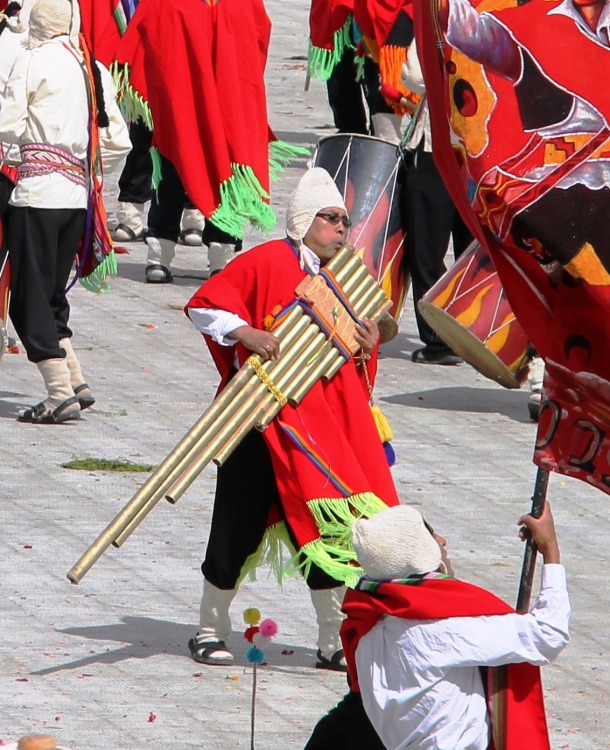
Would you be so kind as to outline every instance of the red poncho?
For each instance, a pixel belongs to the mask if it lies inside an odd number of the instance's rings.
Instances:
[[[120,66],[128,66],[122,89],[122,102],[154,126],[154,146],[175,165],[189,197],[198,208],[220,228],[235,236],[241,236],[248,221],[263,229],[272,228],[275,218],[268,204],[269,178],[269,136],[264,75],[271,25],[261,0],[224,0],[210,3],[199,0],[142,0],[117,48],[116,59]]]
[[[455,617],[467,617],[499,615],[515,612],[510,606],[485,589],[451,578],[413,579],[413,584],[386,582],[372,585],[365,590],[349,590],[346,594],[342,610],[348,615],[341,628],[341,635],[350,677],[352,690],[359,691],[355,658],[356,650],[360,639],[370,631],[383,616],[390,616],[411,620],[434,620]],[[492,740],[489,750],[550,750],[539,667],[526,663],[489,668],[486,688],[492,729]]]
[[[610,202],[610,186],[606,177],[610,155],[610,103],[603,76],[591,72],[610,69],[610,48],[588,35],[573,17],[558,12],[559,0],[536,0],[494,11],[492,4],[480,18],[493,16],[506,31],[481,62],[476,47],[468,56],[441,39],[440,57],[437,43],[438,21],[428,0],[415,0],[418,46],[429,100],[435,160],[456,205],[476,237],[488,248],[515,314],[547,367],[534,461],[541,467],[576,476],[607,492],[610,488],[610,359],[607,354],[610,314],[610,245],[606,228]],[[496,71],[512,50],[516,49],[521,70],[515,81]],[[555,262],[555,270],[548,274],[536,258]],[[558,185],[566,177],[573,187]]]
[[[115,54],[120,38],[120,31],[115,12],[120,0],[78,0],[81,14],[81,30],[94,57],[109,68],[115,58]]]
[[[271,454],[275,476],[282,504],[280,511],[304,556],[336,579],[351,582],[358,578],[359,568],[354,566],[355,555],[351,547],[349,528],[352,520],[360,515],[369,516],[385,507],[400,503],[369,406],[368,392],[353,361],[348,361],[330,381],[318,381],[297,407],[286,405],[263,433]],[[295,289],[307,274],[300,267],[297,252],[287,240],[277,240],[263,244],[237,257],[223,271],[205,282],[185,308],[218,308],[237,314],[251,326],[262,329],[264,318],[279,307],[286,306],[295,299]],[[219,345],[206,336],[206,341],[225,384],[233,363],[234,348]],[[236,351],[241,365],[250,353],[238,342]]]

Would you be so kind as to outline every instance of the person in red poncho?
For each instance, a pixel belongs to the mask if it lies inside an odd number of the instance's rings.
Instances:
[[[346,362],[331,380],[317,382],[297,407],[286,405],[262,434],[253,429],[219,470],[211,532],[202,569],[205,578],[199,631],[188,645],[195,660],[204,663],[227,664],[233,659],[226,642],[232,629],[228,611],[242,577],[266,558],[266,550],[277,551],[281,540],[291,548],[309,586],[319,626],[317,667],[345,671],[339,635],[344,584],[353,584],[360,574],[349,538],[349,528],[354,518],[367,517],[399,501],[370,408],[365,369],[373,380],[379,331],[374,322],[364,320],[358,340],[366,357]],[[315,275],[345,243],[349,221],[343,200],[329,173],[317,167],[304,174],[291,201],[287,219],[287,238],[264,243],[234,259],[225,269],[205,283],[185,308],[194,325],[203,333],[222,378],[223,386],[252,352],[273,360],[279,356],[279,341],[264,325],[296,300],[295,288],[309,275]]]
[[[530,530],[545,560],[540,593],[529,614],[518,614],[489,591],[454,578],[444,538],[434,533],[418,511],[409,506],[392,507],[370,519],[353,522],[352,540],[359,561],[368,575],[345,598],[343,609],[347,616],[341,631],[352,690],[341,704],[319,722],[306,749],[365,750],[484,750],[502,748],[509,750],[550,750],[538,665],[551,663],[567,644],[570,607],[552,514],[547,503],[540,520],[526,514],[518,521]],[[372,732],[373,727],[381,741]]]

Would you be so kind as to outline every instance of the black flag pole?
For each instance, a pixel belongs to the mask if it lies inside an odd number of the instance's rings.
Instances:
[[[523,613],[529,611],[531,595],[536,564],[537,546],[529,530],[525,528],[526,538],[526,544],[516,608],[516,612]],[[549,479],[549,471],[538,467],[530,514],[537,519],[541,516],[546,498]]]

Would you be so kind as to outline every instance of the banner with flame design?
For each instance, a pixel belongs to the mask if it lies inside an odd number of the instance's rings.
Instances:
[[[610,211],[610,101],[601,71],[610,69],[610,45],[599,40],[591,12],[585,17],[575,0],[484,0],[478,4],[461,0],[415,0],[417,40],[430,104],[435,159],[457,206],[478,240],[489,249],[514,313],[547,366],[534,460],[539,466],[582,479],[609,493],[610,487],[610,358],[607,353],[610,328],[610,234],[606,228]]]

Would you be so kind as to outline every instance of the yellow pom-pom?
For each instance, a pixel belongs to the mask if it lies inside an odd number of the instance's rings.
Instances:
[[[390,442],[393,438],[393,432],[388,420],[377,405],[371,406],[371,410],[377,429],[380,438],[382,443]]]
[[[250,607],[244,610],[243,617],[245,623],[250,626],[255,626],[260,622],[261,618],[261,613],[259,609],[254,607]]]

